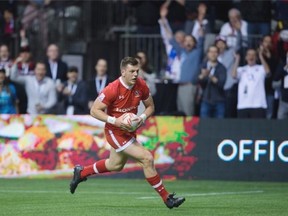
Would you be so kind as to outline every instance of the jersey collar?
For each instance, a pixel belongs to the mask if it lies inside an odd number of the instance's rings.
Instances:
[[[119,79],[121,84],[122,84],[126,89],[131,90],[134,86],[135,85],[129,86],[126,84],[124,82],[121,76]]]

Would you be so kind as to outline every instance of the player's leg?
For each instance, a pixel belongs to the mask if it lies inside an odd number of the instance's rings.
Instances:
[[[185,200],[185,198],[180,197],[175,199],[174,194],[169,194],[165,188],[163,183],[160,177],[155,168],[154,164],[154,160],[153,156],[150,151],[146,149],[136,141],[131,145],[130,145],[122,151],[126,154],[126,155],[134,159],[140,163],[142,165],[145,177],[148,182],[158,193],[161,197],[168,208],[171,208],[180,206]]]
[[[104,173],[114,171],[121,171],[123,168],[127,160],[127,156],[124,154],[120,152],[116,153],[115,149],[111,148],[110,151],[110,155],[108,159],[104,159],[97,161],[94,163],[88,166],[86,166],[84,167],[82,172],[81,173],[81,178],[85,178],[91,175],[102,173]]]
[[[96,174],[104,173],[114,171],[118,171],[122,170],[127,160],[127,155],[126,155],[121,152],[116,152],[115,149],[111,148],[110,153],[110,155],[108,159],[104,159],[97,161],[93,164],[84,167],[79,165],[75,166],[73,178],[70,184],[70,191],[73,195],[79,183],[83,182],[81,181],[86,181],[88,176],[90,176]]]

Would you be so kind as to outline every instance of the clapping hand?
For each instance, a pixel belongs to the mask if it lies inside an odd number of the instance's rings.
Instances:
[[[201,70],[201,74],[205,77],[206,77],[210,74],[210,70],[208,68],[204,68]]]
[[[65,87],[62,93],[65,95],[70,96],[71,95],[71,91],[66,87]]]

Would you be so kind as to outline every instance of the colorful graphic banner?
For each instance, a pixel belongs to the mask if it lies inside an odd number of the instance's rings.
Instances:
[[[94,119],[90,116],[66,116],[44,115],[1,115],[0,122],[0,177],[4,178],[19,177],[56,177],[71,176],[73,168],[76,164],[89,165],[100,159],[109,157],[110,146],[106,141],[103,130],[104,124]],[[199,124],[199,119],[190,117],[185,118],[181,117],[152,117],[147,120],[145,124],[138,131],[137,139],[148,149],[154,154],[156,167],[164,177],[173,179],[176,178],[191,178],[191,168],[198,159],[191,154],[196,145],[192,139],[197,133],[195,126]],[[134,161],[129,160],[121,174],[113,173],[107,175],[121,175],[132,176],[142,174],[142,168]]]

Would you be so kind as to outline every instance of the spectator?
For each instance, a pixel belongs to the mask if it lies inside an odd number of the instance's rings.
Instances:
[[[15,28],[14,24],[15,20],[14,22],[14,16],[11,10],[10,9],[6,9],[4,12],[4,18],[5,22],[4,27],[4,43],[9,44],[10,46],[12,38],[12,37],[14,33],[15,29],[13,28]]]
[[[28,46],[24,46],[20,48],[20,52],[19,56],[16,61],[17,61],[17,66],[16,68],[18,75],[24,76],[29,75],[27,76],[34,75],[35,64],[34,63],[31,59],[32,59],[32,55],[31,54],[30,49]],[[21,83],[16,83],[18,82],[15,83],[17,94],[18,92],[19,104],[19,112],[22,114],[27,112],[27,108],[28,100],[27,95],[25,90],[25,86]]]
[[[221,63],[225,66],[227,74],[226,77],[226,81],[224,87],[226,100],[225,101],[225,117],[228,118],[236,118],[237,116],[237,82],[232,76],[232,70],[235,60],[234,55],[235,57],[235,53],[241,52],[242,35],[240,29],[240,22],[237,23],[239,24],[235,26],[237,31],[237,46],[235,47],[228,48],[226,41],[226,38],[222,36],[218,36],[215,41],[215,45],[216,45],[219,51],[218,60]]]
[[[272,86],[273,78],[275,74],[277,67],[277,61],[275,57],[272,52],[272,37],[269,35],[267,35],[263,37],[261,43],[259,47],[259,52],[263,52],[263,56],[268,65],[270,69],[270,76],[266,77],[265,82],[265,87],[267,106],[267,110],[266,117],[269,119],[271,119],[273,115],[274,111],[274,90]]]
[[[247,50],[246,57],[247,65],[241,67],[237,67],[239,66],[240,56],[236,54],[236,59],[235,63],[233,67],[232,74],[233,77],[239,79],[238,94],[238,102],[237,106],[238,112],[238,118],[266,118],[266,110],[267,106],[265,94],[265,89],[264,85],[265,81],[265,77],[270,74],[270,69],[263,56],[263,51],[259,52],[259,58],[261,62],[261,65],[256,64],[257,54],[256,50],[250,48]]]
[[[275,79],[276,81],[281,80],[281,95],[277,117],[279,119],[287,119],[288,117],[288,50],[286,54],[286,59],[281,61],[275,74]]]
[[[88,107],[90,111],[95,99],[97,98],[99,93],[112,81],[107,74],[107,67],[108,69],[107,61],[104,59],[99,59],[95,67],[95,77],[91,80],[88,81],[88,89],[87,87],[88,93],[87,92],[88,98]]]
[[[217,58],[219,54],[217,46],[210,46],[207,53],[208,61],[205,62],[201,70],[201,74],[198,76],[201,86],[203,90],[203,96],[200,111],[200,117],[205,118],[209,117],[212,118],[224,118],[225,110],[225,97],[224,86],[226,79],[226,70],[225,66],[218,61]]]
[[[32,56],[30,50],[30,48],[26,46],[27,47],[22,47],[20,48],[20,52],[17,63],[17,73],[20,75],[34,75],[35,64],[34,63],[32,60]]]
[[[78,71],[77,67],[70,67],[68,70],[67,75],[68,79],[64,84],[64,88],[62,92],[61,93],[62,99],[64,103],[64,110],[63,114],[71,115],[76,114],[86,114],[88,113],[87,102],[87,95],[86,84],[82,81],[78,81]]]
[[[10,59],[10,55],[8,46],[4,44],[3,43],[0,47],[0,69],[5,69],[6,73],[6,76],[9,76],[10,72],[10,69],[12,65],[12,60]]]
[[[149,67],[149,62],[146,55],[147,54],[142,51],[137,52],[137,53],[135,58],[138,60],[140,67],[138,76],[146,81],[146,83],[150,91],[151,96],[155,96],[156,92],[156,88],[155,79],[156,79],[155,74],[152,73],[152,70],[150,65]],[[145,108],[145,107],[142,101],[140,101],[140,103],[138,107],[138,111],[137,114],[139,114],[139,115],[144,112]],[[149,72],[146,72],[147,71]]]
[[[165,78],[171,80],[175,83],[179,82],[180,76],[180,57],[177,53],[175,49],[170,42],[171,41],[174,35],[174,39],[183,49],[184,45],[185,33],[182,31],[178,31],[173,35],[172,29],[171,29],[168,21],[166,17],[168,13],[168,11],[167,7],[161,7],[160,12],[160,14],[161,18],[157,21],[159,22],[161,35],[164,43],[167,56],[167,64],[165,72]]]
[[[67,72],[68,68],[66,63],[62,61],[59,54],[59,50],[58,46],[54,44],[50,44],[47,49],[47,58],[48,58],[45,62],[47,74],[45,75],[47,76],[51,78],[52,78],[55,83],[59,84],[60,82],[63,83],[66,81],[67,81]]]
[[[205,31],[205,33],[210,33],[211,31],[209,23],[207,19],[206,18],[207,7],[205,3],[200,3],[197,8],[197,17],[195,20],[191,21],[192,20],[187,20],[185,24],[185,32],[187,35],[190,34],[196,38],[198,41],[198,32],[201,26]]]
[[[171,42],[176,51],[178,56],[181,56],[181,71],[178,89],[177,96],[177,103],[178,111],[185,113],[185,115],[189,116],[194,115],[194,111],[196,88],[201,61],[203,53],[204,35],[203,28],[200,28],[199,35],[199,39],[197,43],[196,39],[191,35],[185,35],[184,48],[183,48],[175,41],[171,39]]]
[[[27,113],[32,114],[46,114],[50,113],[50,109],[55,105],[57,101],[55,85],[52,79],[48,77],[45,77],[46,73],[45,63],[39,62],[36,63],[35,71],[35,75],[28,75],[24,76],[17,73],[17,64],[20,58],[18,58],[12,68],[11,73],[11,80],[24,84],[25,86],[26,93],[28,97],[28,102]]]
[[[271,13],[272,5],[271,1],[241,1],[240,6],[242,10],[241,10],[245,20],[248,22],[248,30],[247,28],[249,39],[249,47],[253,46],[252,45],[252,40],[254,35],[269,35],[271,30]]]
[[[14,114],[18,113],[18,108],[17,104],[18,100],[17,99],[16,90],[13,84],[9,83],[8,82],[6,76],[6,72],[4,68],[0,69],[0,113],[3,114]]]
[[[173,1],[169,0],[166,0],[162,6],[160,7],[167,7],[167,8],[169,11],[167,18],[170,24],[172,31],[175,32],[180,30],[183,31],[186,20],[185,1],[186,0],[177,0]]]
[[[147,58],[146,53],[145,53],[141,51],[139,52],[137,52],[136,57],[139,61],[140,65],[139,76],[140,77],[145,80],[149,88],[151,94],[153,97],[156,93],[156,88],[155,79],[156,79],[155,75],[152,71],[151,67]]]
[[[238,9],[232,8],[234,9],[230,9],[228,13],[229,20],[230,21],[226,23],[221,27],[220,34],[222,36],[227,37],[227,43],[228,47],[236,47],[237,45],[236,37],[237,35],[237,29],[239,28],[239,24],[241,26],[240,28],[243,38],[243,39],[248,37],[247,28],[247,22],[242,19],[240,11]],[[242,46],[247,47],[247,41],[245,40],[243,40]]]

